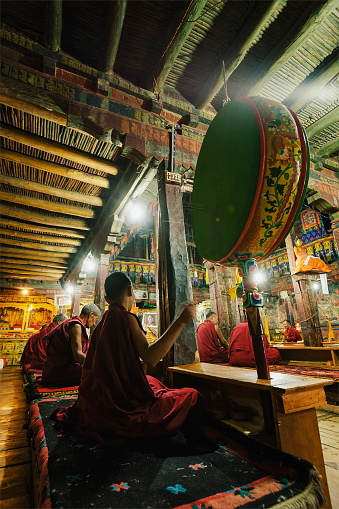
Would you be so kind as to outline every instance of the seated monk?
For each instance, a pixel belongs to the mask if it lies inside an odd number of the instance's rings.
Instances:
[[[105,284],[106,300],[110,305],[93,333],[88,353],[84,365],[78,400],[68,408],[59,408],[54,411],[51,417],[56,420],[58,429],[69,428],[84,436],[90,436],[105,445],[115,444],[123,438],[149,437],[173,434],[180,428],[189,417],[188,423],[193,423],[191,419],[200,413],[201,397],[197,391],[191,388],[169,389],[156,379],[146,374],[142,367],[140,357],[148,367],[154,367],[168,352],[183,329],[193,318],[195,314],[193,303],[185,306],[163,335],[155,343],[149,344],[140,322],[135,314],[130,312],[134,301],[134,295],[131,280],[123,272],[116,272],[107,277]]]
[[[43,345],[43,340],[47,334],[57,326],[67,319],[67,315],[60,313],[55,316],[52,323],[48,323],[44,324],[38,332],[30,336],[26,344],[21,357],[20,363],[25,373],[31,369],[37,369],[41,370],[44,362],[46,358],[46,354]]]
[[[284,334],[285,338],[285,340],[289,342],[293,342],[302,341],[302,338],[300,334],[295,328],[291,326],[291,322],[288,320],[284,320],[283,324],[285,328]]]
[[[60,387],[75,386],[80,384],[81,378],[82,367],[85,360],[89,344],[86,329],[92,327],[101,314],[99,309],[95,304],[91,303],[83,307],[79,317],[74,317],[65,321],[45,336],[46,347],[46,360],[43,366],[41,385],[48,387]]]
[[[231,334],[229,348],[228,350],[230,359],[230,364],[241,367],[255,367],[256,365],[253,346],[247,321],[245,321],[237,325],[233,330]],[[281,358],[281,356],[278,350],[269,346],[266,336],[264,336],[266,351],[266,357],[269,364],[275,364],[279,362]]]
[[[226,345],[226,341],[222,334],[222,333],[218,324],[218,317],[216,313],[210,310],[206,315],[206,320],[200,324],[197,330],[197,335],[199,354],[201,362],[214,363],[219,364],[228,363],[228,349],[221,345]]]
[[[318,257],[307,254],[306,249],[300,246],[302,245],[297,240],[297,246],[293,248],[296,256],[296,265],[294,273],[314,271],[314,270],[319,271],[327,272],[331,272],[331,268],[327,267],[324,261]]]

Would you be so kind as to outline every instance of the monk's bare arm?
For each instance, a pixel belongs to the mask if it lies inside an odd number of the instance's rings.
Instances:
[[[179,315],[171,324],[166,331],[156,342],[149,344],[145,335],[139,327],[136,319],[131,314],[129,317],[130,323],[132,327],[137,348],[140,356],[147,365],[149,367],[153,367],[165,356],[172,346],[185,326],[195,317],[195,312],[193,304],[189,304],[183,309]]]
[[[82,351],[82,329],[80,325],[79,324],[75,324],[71,327],[70,331],[71,345],[74,361],[78,363],[83,364],[85,360],[86,356]]]
[[[224,337],[218,324],[215,324],[215,330],[221,345],[222,346],[226,348],[228,347],[228,345],[227,341]]]

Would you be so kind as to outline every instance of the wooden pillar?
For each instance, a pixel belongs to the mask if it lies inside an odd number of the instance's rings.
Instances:
[[[231,267],[226,267],[215,265],[208,261],[205,265],[208,270],[209,278],[209,286],[211,305],[211,310],[218,314],[219,325],[225,337],[229,337],[231,331],[236,325],[240,321],[237,317],[237,303],[236,299],[232,301],[227,293],[229,289],[235,286],[236,282],[236,269]]]
[[[79,316],[80,312],[80,299],[81,289],[80,287],[76,287],[74,290],[74,294],[72,296],[71,313],[71,317],[75,316]]]
[[[179,311],[182,304],[188,302],[193,302],[193,294],[190,276],[187,250],[181,188],[175,184],[165,183],[164,167],[162,164],[158,171],[159,208],[160,212],[158,230],[158,250],[157,254],[158,262],[157,284],[158,293],[160,334],[162,334],[168,325],[174,318]],[[165,366],[173,362],[174,365],[193,363],[197,349],[196,324],[192,321],[182,331],[173,348],[164,361]]]
[[[103,315],[105,309],[105,303],[106,305],[105,296],[104,284],[108,274],[109,258],[109,254],[101,254],[99,262],[98,267],[95,286],[94,303],[97,305]]]

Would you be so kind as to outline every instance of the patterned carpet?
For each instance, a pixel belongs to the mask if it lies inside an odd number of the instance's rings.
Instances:
[[[307,376],[325,378],[331,379],[335,381],[339,381],[339,367],[335,368],[319,367],[308,366],[290,365],[274,365],[270,366],[270,371],[288,374]]]

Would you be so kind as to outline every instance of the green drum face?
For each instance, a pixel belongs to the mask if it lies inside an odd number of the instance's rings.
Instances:
[[[307,174],[307,156],[306,143],[301,126],[296,116],[286,107],[273,101],[259,98],[237,100],[226,104],[216,116],[208,130],[199,155],[194,182],[192,198],[192,223],[195,243],[200,254],[206,259],[226,265],[236,265],[238,261],[250,258],[262,259],[269,255],[286,236],[296,214],[302,197]]]

